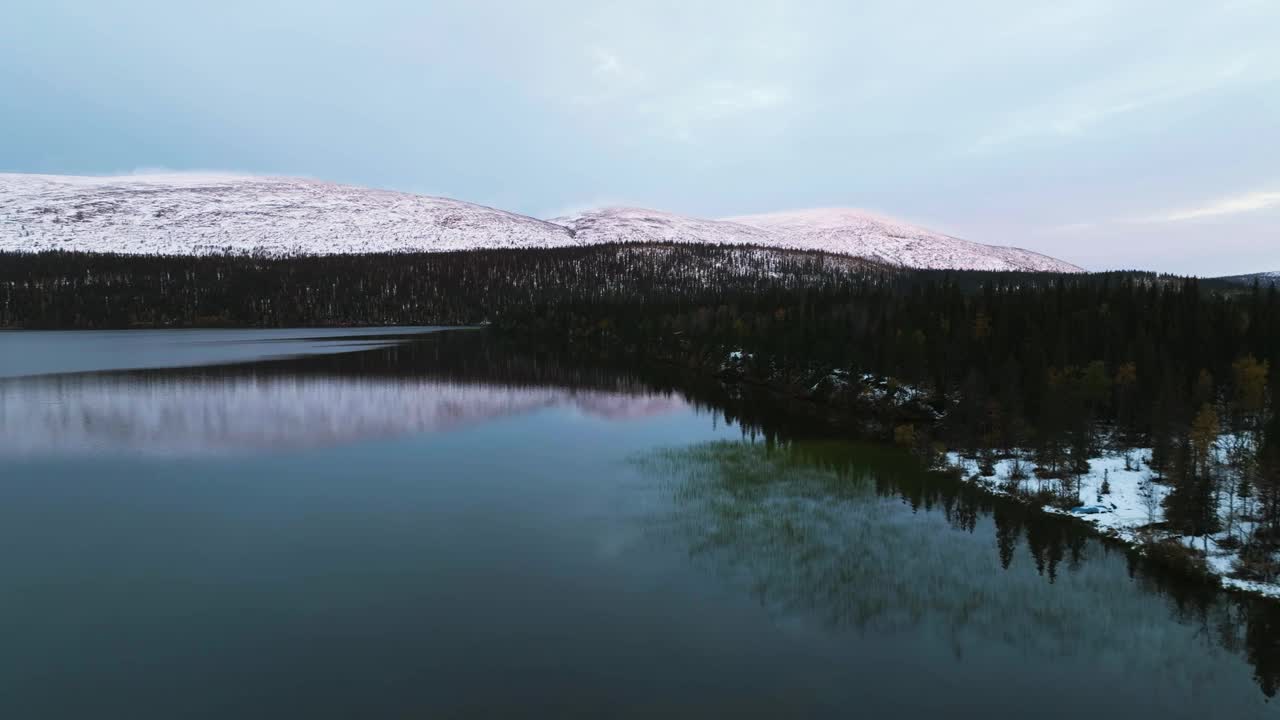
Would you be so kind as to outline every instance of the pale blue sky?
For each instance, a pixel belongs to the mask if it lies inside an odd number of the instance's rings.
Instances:
[[[815,206],[863,206],[978,241],[1026,246],[1096,269],[1134,267],[1212,275],[1280,268],[1280,1],[1006,0],[935,1],[535,2],[364,0],[268,0],[195,3],[153,0],[12,0],[0,24],[0,171],[102,174],[157,168],[288,174],[450,196],[541,216],[602,204],[633,204],[711,217]]]

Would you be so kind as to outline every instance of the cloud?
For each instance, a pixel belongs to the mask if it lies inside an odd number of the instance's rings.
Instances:
[[[1112,218],[1107,220],[1074,222],[1043,227],[1042,232],[1052,235],[1076,235],[1098,231],[1112,231],[1126,227],[1132,228],[1136,225],[1146,225],[1176,223],[1212,218],[1222,218],[1280,207],[1280,189],[1247,192],[1217,199],[1197,206],[1170,210],[1147,216]]]
[[[706,128],[718,126],[725,121],[762,112],[778,110],[788,104],[791,94],[786,87],[764,84],[710,83],[693,87],[687,92],[654,98],[643,107],[658,120],[657,129],[668,138],[693,143]]]
[[[1058,234],[1073,235],[1094,230],[1098,228],[1098,223],[1090,222],[1075,222],[1050,226],[1045,228],[1044,232],[1050,234]]]
[[[776,107],[786,103],[789,94],[786,88],[774,86],[730,86],[725,86],[710,94],[708,98],[708,106],[721,114],[729,114]]]
[[[1117,117],[1187,100],[1222,89],[1234,83],[1269,79],[1271,72],[1250,72],[1263,67],[1252,58],[1243,56],[1224,59],[1209,67],[1186,67],[1184,63],[1174,62],[1134,67],[1114,76],[1082,84],[1059,95],[1048,102],[1013,114],[1001,128],[980,138],[973,146],[973,151],[982,151],[1037,137],[1063,137],[1079,135]]]
[[[652,132],[671,140],[692,143],[705,128],[726,120],[782,107],[792,99],[790,89],[780,84],[748,79],[729,79],[692,75],[682,68],[655,64],[651,57],[648,66],[626,59],[616,50],[601,46],[592,46],[585,49],[588,73],[581,83],[581,91],[569,96],[573,103],[599,112],[612,110],[635,118]]]
[[[1179,222],[1212,217],[1226,216],[1263,210],[1280,206],[1280,191],[1256,191],[1219,199],[1204,205],[1174,210],[1138,220],[1147,223],[1158,223]]]
[[[595,62],[592,73],[598,77],[615,77],[623,73],[622,65],[618,56],[610,51],[599,48],[594,48]]]
[[[583,80],[576,82],[577,91],[567,96],[573,104],[587,107],[604,106],[619,101],[633,94],[647,82],[646,76],[636,67],[625,62],[618,52],[609,48],[598,46],[591,46],[585,50],[587,75]]]

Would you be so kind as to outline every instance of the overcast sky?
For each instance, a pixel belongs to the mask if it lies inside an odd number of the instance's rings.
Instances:
[[[0,23],[0,171],[105,174],[158,168],[286,174],[449,196],[543,217],[602,204],[638,205],[709,217],[818,206],[862,206],[981,242],[1021,245],[1093,268],[1143,268],[1208,275],[1280,269],[1280,0],[1135,0],[803,1],[684,1],[267,0],[190,3],[167,0],[11,0]]]

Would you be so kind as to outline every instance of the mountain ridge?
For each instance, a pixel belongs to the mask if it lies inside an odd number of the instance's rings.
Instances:
[[[211,173],[150,174],[112,177],[0,174],[0,250],[31,252],[58,250],[148,255],[170,254],[254,253],[272,255],[311,255],[580,246],[612,242],[685,242],[818,251],[914,268],[1068,272],[1082,271],[1075,265],[1028,250],[982,244],[931,231],[862,210],[824,208],[709,220],[637,207],[606,208],[545,220],[460,200],[297,178]]]
[[[1265,285],[1280,285],[1280,270],[1217,277],[1212,279],[1242,285],[1251,285],[1255,282]]]
[[[975,270],[1023,270],[1057,272],[1081,272],[1081,268],[1061,260],[1021,248],[983,244],[932,231],[869,211],[849,208],[817,208],[734,217],[726,220],[754,227],[775,229],[787,235],[803,249],[818,249],[845,254],[855,253],[871,259],[915,268],[944,269],[959,267]]]

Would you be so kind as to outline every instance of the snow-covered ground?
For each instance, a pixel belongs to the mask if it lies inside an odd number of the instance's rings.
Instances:
[[[702,219],[637,208],[608,208],[547,221],[456,200],[334,184],[306,179],[208,174],[174,174],[89,177],[0,173],[0,252],[61,250],[142,254],[203,254],[224,252],[273,254],[334,254],[556,247],[616,242],[680,242],[823,251],[909,267],[1077,272],[1077,266],[1024,250],[984,245],[944,235],[859,210],[812,210],[721,220]]]
[[[1173,538],[1168,532],[1148,527],[1165,521],[1163,502],[1171,491],[1171,487],[1155,480],[1149,465],[1152,452],[1148,449],[1137,449],[1126,452],[1110,452],[1090,459],[1090,472],[1081,478],[1077,506],[1069,510],[1052,505],[1042,506],[1044,512],[1073,516],[1094,526],[1099,532],[1130,544],[1137,545],[1150,540],[1163,540]],[[1043,480],[1035,477],[1035,463],[1026,457],[1000,459],[993,463],[995,474],[983,477],[978,460],[951,452],[946,455],[946,462],[961,471],[963,478],[994,494],[1010,496],[1059,489],[1057,480]],[[1220,578],[1224,586],[1280,599],[1280,584],[1263,583],[1231,577],[1238,557],[1238,548],[1223,548],[1218,544],[1226,538],[1225,531],[1206,538],[1188,536],[1179,538],[1189,549],[1204,551],[1208,570]],[[1011,479],[1018,464],[1026,478],[1018,483],[1018,493],[1013,489]],[[1238,535],[1249,530],[1252,523],[1236,519],[1236,531]],[[1220,509],[1225,522],[1227,506]],[[1110,491],[1102,493],[1104,480]]]

